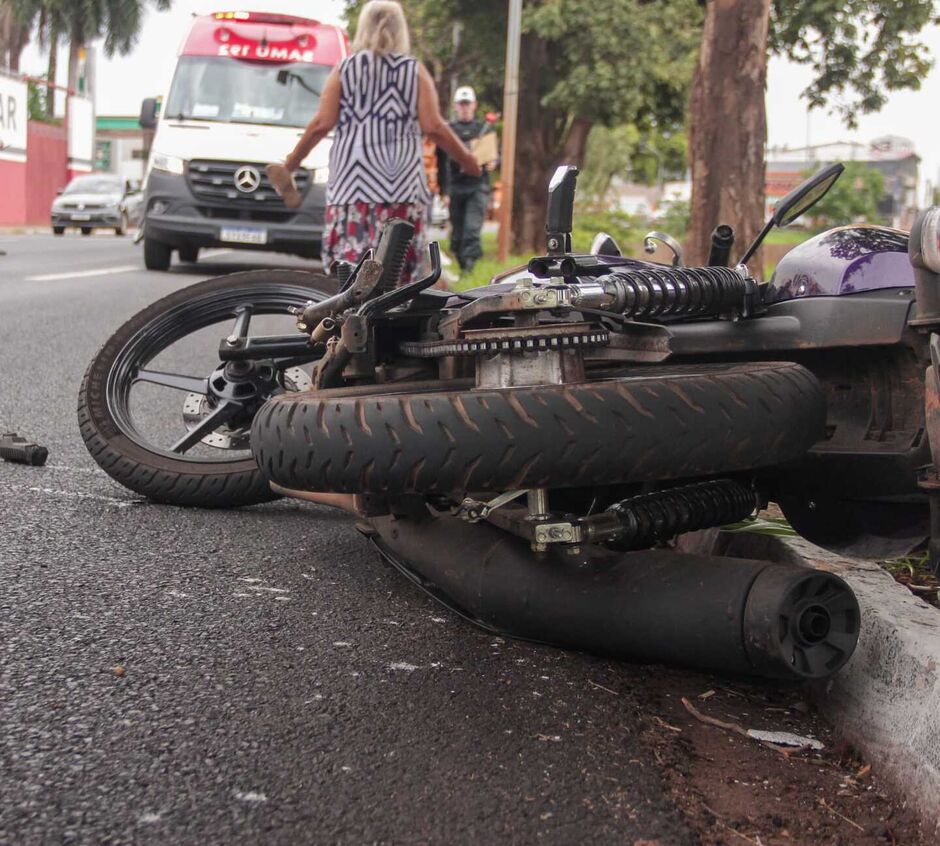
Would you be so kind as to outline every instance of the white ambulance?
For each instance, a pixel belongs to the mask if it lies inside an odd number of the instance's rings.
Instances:
[[[308,257],[319,257],[324,220],[329,140],[318,145],[295,176],[304,200],[299,210],[287,209],[266,179],[264,165],[282,160],[293,148],[317,108],[322,87],[331,69],[348,54],[348,39],[341,28],[298,17],[264,12],[228,11],[196,17],[181,49],[170,92],[159,105],[155,98],[143,101],[141,126],[155,130],[147,176],[143,234],[145,265],[152,270],[168,270],[174,250],[185,262],[196,262],[201,248],[221,246],[278,251]]]

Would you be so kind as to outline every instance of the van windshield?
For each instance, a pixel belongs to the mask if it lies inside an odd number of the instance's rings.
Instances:
[[[317,110],[323,86],[331,70],[329,66],[304,63],[291,64],[248,62],[222,57],[183,56],[180,60],[163,113],[164,118],[297,127],[305,127]]]

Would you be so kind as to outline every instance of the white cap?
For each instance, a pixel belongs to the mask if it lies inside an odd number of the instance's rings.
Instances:
[[[461,86],[456,89],[453,100],[454,103],[471,102],[476,103],[476,97],[474,89],[470,86]]]

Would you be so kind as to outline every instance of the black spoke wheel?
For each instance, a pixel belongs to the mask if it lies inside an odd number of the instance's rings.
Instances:
[[[86,372],[79,394],[78,417],[82,436],[93,458],[109,475],[124,486],[155,501],[179,505],[207,507],[232,507],[266,501],[275,498],[248,450],[248,433],[254,413],[272,395],[296,388],[304,370],[280,370],[273,360],[224,364],[218,360],[218,343],[231,334],[246,335],[251,320],[280,318],[284,326],[292,322],[287,310],[332,295],[336,284],[326,276],[298,271],[275,270],[238,273],[202,282],[177,291],[147,307],[124,324],[96,354]],[[201,345],[205,339],[207,346],[192,365],[178,352],[171,368],[161,361],[180,345]],[[142,415],[137,391],[141,386],[157,393],[150,396],[154,413]],[[152,424],[155,417],[165,423],[164,430]]]

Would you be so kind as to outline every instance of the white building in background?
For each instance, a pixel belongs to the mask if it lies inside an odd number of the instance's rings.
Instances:
[[[97,118],[97,128],[95,154],[95,170],[117,174],[126,180],[143,181],[148,152],[149,140],[145,131],[140,128],[137,116],[129,117],[101,116]]]
[[[885,179],[885,193],[878,205],[878,212],[887,223],[902,228],[908,228],[919,205],[918,186],[920,157],[915,152],[913,142],[906,138],[891,135],[875,139],[869,143],[855,142],[836,142],[799,148],[769,147],[766,153],[766,196],[768,208],[801,181],[805,173],[836,162],[860,162],[881,172]]]

